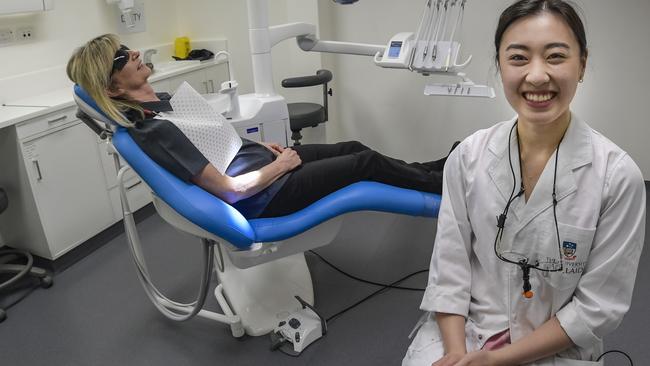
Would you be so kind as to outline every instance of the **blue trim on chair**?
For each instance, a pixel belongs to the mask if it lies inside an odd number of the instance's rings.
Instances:
[[[158,196],[181,215],[191,222],[240,248],[246,248],[254,242],[255,234],[247,219],[234,208],[215,196],[195,185],[184,182],[161,167],[145,154],[133,140],[125,128],[118,128],[113,137],[113,144],[120,154],[153,191]]]
[[[86,104],[85,106],[79,105],[79,107],[89,107],[90,111],[84,109],[84,112],[94,118],[100,118],[104,120],[101,122],[108,122],[114,125],[118,125],[108,116],[99,107],[94,100],[87,93],[82,87],[75,83],[74,88],[74,95],[80,98],[82,102]]]
[[[439,195],[401,188],[375,182],[364,181],[352,184],[326,196],[300,211],[286,216],[274,218],[251,219],[249,221],[256,234],[256,241],[278,241],[297,235],[320,223],[342,214],[349,212],[367,210],[388,212],[401,214],[437,218],[441,199]]]

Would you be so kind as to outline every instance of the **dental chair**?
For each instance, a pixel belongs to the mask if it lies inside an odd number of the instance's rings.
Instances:
[[[351,211],[372,210],[435,218],[439,211],[440,196],[407,189],[398,188],[374,182],[359,182],[332,193],[300,211],[283,217],[252,219],[248,220],[230,205],[195,185],[183,182],[151,160],[132,139],[125,128],[120,127],[104,114],[84,90],[76,84],[73,96],[79,108],[78,117],[87,124],[103,139],[107,140],[107,146],[114,155],[124,216],[125,229],[139,277],[148,296],[156,307],[168,318],[179,321],[187,320],[197,315],[230,325],[233,336],[268,334],[278,322],[277,314],[287,314],[301,308],[301,304],[295,301],[294,296],[298,296],[311,305],[314,301],[312,281],[302,252],[331,243],[342,223],[341,215]],[[136,228],[129,206],[123,179],[127,169],[133,169],[150,189],[154,206],[161,217],[171,225],[201,239],[203,251],[203,269],[196,301],[184,304],[168,299],[153,285],[142,253]],[[207,296],[212,268],[216,262],[218,283],[214,292],[223,314],[201,309]],[[127,162],[129,166],[121,166],[117,154]]]
[[[281,84],[285,88],[296,88],[323,85],[323,104],[300,102],[287,104],[289,117],[290,128],[292,132],[291,138],[294,142],[294,146],[301,145],[300,140],[302,139],[301,130],[307,127],[315,127],[319,124],[328,121],[328,95],[332,96],[332,90],[328,88],[328,84],[332,79],[332,73],[328,70],[321,69],[317,71],[316,75],[298,77],[283,79]]]

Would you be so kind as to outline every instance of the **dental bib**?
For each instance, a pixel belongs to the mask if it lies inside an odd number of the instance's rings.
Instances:
[[[173,112],[161,112],[155,118],[168,120],[179,128],[195,146],[221,174],[225,174],[226,169],[232,161],[242,145],[242,141],[233,126],[219,113],[211,107],[203,97],[185,81],[177,90],[169,102],[173,108]]]

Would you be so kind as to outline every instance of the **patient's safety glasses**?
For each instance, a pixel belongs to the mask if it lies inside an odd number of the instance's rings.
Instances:
[[[117,71],[122,70],[127,63],[129,59],[129,48],[121,44],[120,47],[116,52],[114,56],[112,69],[110,75],[111,76]]]

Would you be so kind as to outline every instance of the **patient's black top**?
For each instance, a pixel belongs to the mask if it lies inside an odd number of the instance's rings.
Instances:
[[[147,102],[140,104],[146,113],[143,119],[137,111],[129,111],[126,116],[135,123],[135,127],[127,129],[130,135],[141,149],[151,158],[162,167],[186,182],[201,172],[209,162],[206,158],[182,132],[179,128],[169,121],[164,119],[154,119],[155,113],[173,110],[169,102],[170,94],[162,93],[157,95],[162,100],[157,102]],[[259,169],[275,160],[275,154],[261,144],[243,138],[242,146],[226,170],[226,174],[232,177],[254,171]],[[232,205],[247,218],[254,218],[259,216],[271,200],[284,184],[290,174],[285,174],[265,189],[246,199],[237,202]]]

